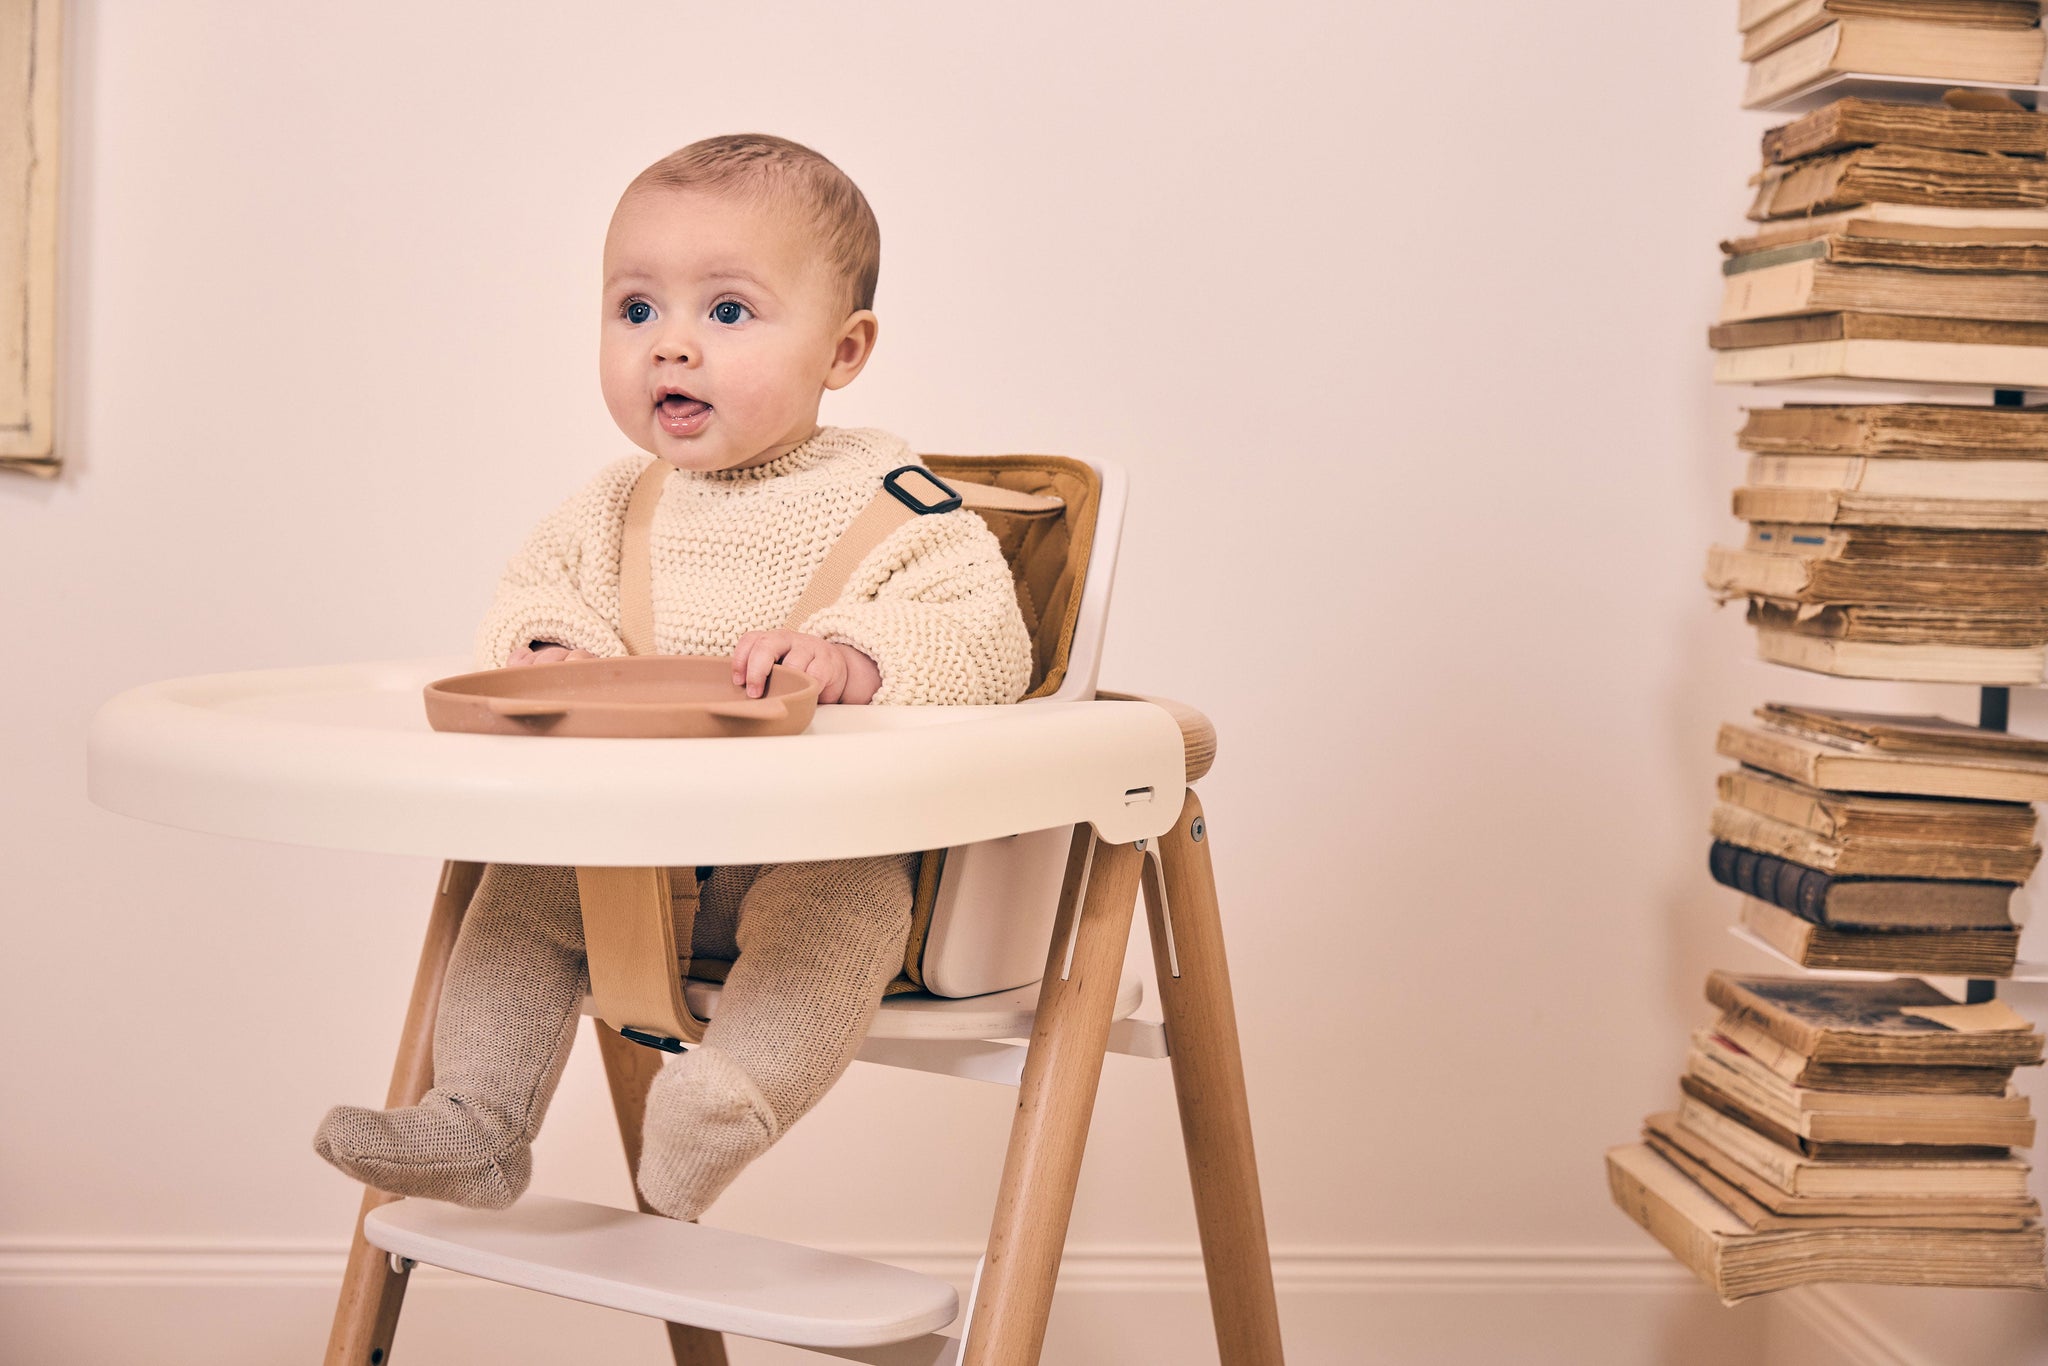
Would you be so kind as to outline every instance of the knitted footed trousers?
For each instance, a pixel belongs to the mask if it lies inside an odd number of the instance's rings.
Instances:
[[[846,1069],[901,961],[909,923],[916,855],[715,869],[702,888],[692,948],[695,957],[735,959],[703,1043],[667,1060],[648,1093],[639,1185],[651,1205],[674,1218],[696,1218],[754,1157],[815,1104]],[[340,1105],[328,1113],[315,1137],[315,1151],[335,1166],[376,1189],[493,1209],[511,1204],[532,1174],[530,1150],[575,1037],[578,1002],[589,989],[574,870],[567,868],[492,864],[470,904],[451,959],[434,1036],[435,1084],[418,1106],[382,1111]]]

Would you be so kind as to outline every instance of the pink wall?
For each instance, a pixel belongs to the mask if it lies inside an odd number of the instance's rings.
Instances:
[[[530,521],[622,450],[594,377],[597,249],[614,194],[641,164],[701,134],[758,127],[814,143],[862,183],[884,227],[879,356],[826,418],[895,428],[925,450],[1089,452],[1125,463],[1135,491],[1104,684],[1185,695],[1219,722],[1223,757],[1208,784],[1283,1298],[1298,1361],[1709,1362],[1756,1348],[1760,1316],[1715,1309],[1605,1199],[1599,1155],[1670,1098],[1706,968],[1747,963],[1703,866],[1715,723],[1768,696],[1840,696],[1751,662],[1738,614],[1713,611],[1696,575],[1737,470],[1734,403],[1706,383],[1716,238],[1735,223],[1754,149],[1725,5],[866,5],[74,5],[67,58],[61,482],[0,481],[0,617],[9,644],[0,807],[9,949],[0,960],[0,1312],[39,1361],[265,1361],[316,1347],[355,1193],[311,1156],[307,1140],[327,1103],[380,1096],[430,886],[428,865],[237,843],[137,825],[83,803],[81,732],[94,706],[119,689],[172,674],[463,651],[500,565]],[[719,1222],[961,1268],[986,1226],[1008,1093],[863,1068],[723,1202]],[[1055,1334],[1062,1362],[1202,1360],[1190,1217],[1164,1070],[1112,1060],[1074,1229],[1074,1286]],[[605,1340],[623,1361],[659,1359],[646,1327],[429,1279],[416,1293],[419,1340],[538,1363]],[[626,1195],[592,1050],[583,1048],[542,1144],[539,1189],[617,1201]],[[1342,694],[1334,717],[1303,700],[1310,687]]]

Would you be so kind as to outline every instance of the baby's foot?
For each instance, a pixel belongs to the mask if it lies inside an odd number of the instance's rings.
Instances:
[[[389,1193],[441,1200],[476,1208],[499,1209],[511,1204],[525,1190],[531,1175],[530,1144],[504,1135],[501,1128],[463,1099],[435,1089],[418,1106],[379,1111],[355,1106],[334,1106],[322,1121],[314,1140],[315,1151],[333,1166],[367,1185]]]
[[[780,1133],[780,1124],[753,1079],[719,1047],[700,1045],[667,1062],[649,1088],[637,1185],[651,1207],[675,1219],[697,1219],[746,1165],[772,1145]]]

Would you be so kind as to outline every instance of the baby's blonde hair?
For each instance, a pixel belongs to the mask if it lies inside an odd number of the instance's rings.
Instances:
[[[627,197],[643,188],[731,191],[792,200],[811,217],[837,270],[848,287],[852,310],[872,309],[879,269],[879,228],[861,189],[831,161],[805,146],[773,135],[745,133],[704,138],[665,156],[642,171],[627,188]]]

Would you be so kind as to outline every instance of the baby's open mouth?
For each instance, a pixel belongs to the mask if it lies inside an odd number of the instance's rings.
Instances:
[[[709,409],[711,405],[683,393],[668,393],[662,399],[659,405],[664,414],[672,416],[689,416]]]
[[[665,394],[656,405],[661,426],[671,434],[688,435],[700,428],[712,410],[712,405],[684,393],[677,392]]]

